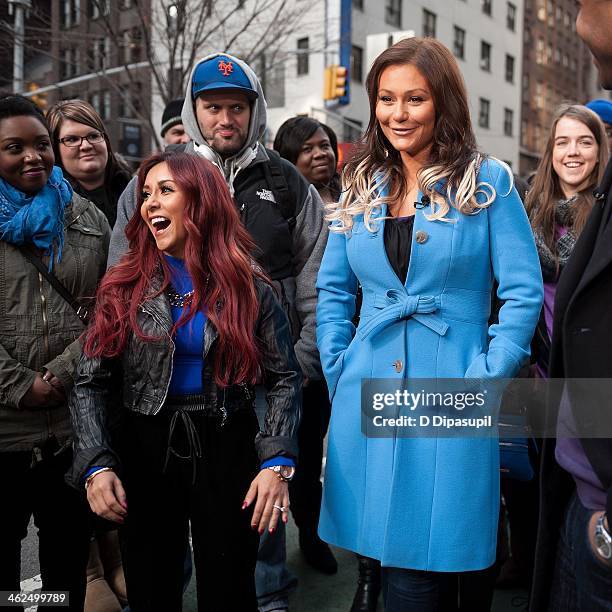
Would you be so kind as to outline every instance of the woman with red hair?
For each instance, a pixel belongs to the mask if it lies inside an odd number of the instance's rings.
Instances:
[[[198,157],[168,152],[151,156],[142,164],[138,176],[139,209],[126,228],[130,249],[123,259],[107,273],[99,288],[93,321],[84,339],[84,351],[71,401],[76,440],[72,482],[86,487],[89,504],[96,514],[120,523],[129,602],[132,612],[181,610],[185,541],[191,524],[200,610],[257,610],[254,577],[259,532],[274,531],[279,519],[286,522],[288,502],[287,481],[293,474],[297,452],[295,435],[299,419],[301,374],[294,355],[288,322],[263,274],[254,265],[248,254],[253,248],[222,177],[210,163]],[[262,378],[267,387],[268,410],[264,431],[259,431],[253,405],[253,385]],[[116,443],[108,431],[111,392],[120,385],[122,392],[121,423]]]

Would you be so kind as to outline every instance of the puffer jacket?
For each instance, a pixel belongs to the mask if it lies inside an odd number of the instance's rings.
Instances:
[[[73,373],[80,354],[79,337],[83,330],[83,324],[73,309],[23,255],[18,248],[4,241],[0,241],[0,452],[29,451],[41,446],[53,435],[61,445],[69,443],[71,435],[70,419],[67,405],[51,409],[25,409],[20,406],[20,402],[33,383],[36,375],[46,369],[60,379],[68,395],[73,384]],[[95,205],[75,193],[65,212],[64,244],[61,261],[53,264],[53,272],[76,299],[85,300],[94,296],[100,279],[104,273],[111,227]]]
[[[159,340],[144,341],[132,333],[121,357],[116,359],[81,357],[70,403],[75,440],[73,468],[67,479],[73,486],[78,487],[87,471],[93,466],[120,468],[120,460],[113,448],[107,423],[112,407],[109,402],[110,393],[119,383],[122,387],[123,409],[153,416],[161,411],[167,395],[172,373],[175,346],[170,334],[173,323],[168,297],[163,292],[144,301],[139,308],[138,323],[145,335]],[[278,455],[297,457],[296,431],[300,420],[302,375],[294,351],[287,317],[269,285],[257,279],[256,284],[260,307],[255,333],[260,342],[262,372],[267,391],[268,408],[263,429],[254,441],[261,462]],[[238,410],[254,410],[255,390],[247,384],[234,385],[224,389],[216,387],[213,374],[214,353],[218,333],[208,318],[205,325],[203,346],[204,364],[202,375],[206,413],[219,419],[220,427]],[[151,289],[152,296],[159,291],[161,281],[157,279]]]

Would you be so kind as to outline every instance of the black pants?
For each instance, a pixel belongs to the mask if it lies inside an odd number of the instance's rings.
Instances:
[[[33,514],[39,537],[39,559],[43,590],[69,591],[70,611],[82,611],[85,593],[86,575],[91,525],[91,514],[84,495],[68,486],[63,479],[72,462],[72,451],[66,450],[55,456],[45,449],[45,459],[33,465],[33,452],[14,452],[0,453],[0,489],[1,493],[0,512],[0,591],[19,591],[21,567],[21,541],[26,537],[29,521]]]
[[[322,497],[322,486],[320,481],[323,452],[323,443],[329,424],[331,408],[325,381],[311,381],[303,390],[303,404],[301,421],[298,432],[299,454],[298,468],[295,477],[289,486],[292,515],[299,529],[317,530]]]
[[[185,415],[194,425],[201,443],[202,457],[194,462],[171,455],[164,471],[172,413],[163,409],[158,415],[148,416],[129,413],[125,416],[123,441],[124,482],[127,496],[128,515],[121,533],[128,598],[131,612],[172,612],[182,610],[184,561],[189,519],[191,524],[197,583],[198,611],[214,612],[232,610],[257,611],[254,577],[259,535],[249,527],[253,509],[241,510],[245,495],[258,470],[254,441],[258,428],[255,413],[246,411],[232,415],[222,428],[217,420],[196,412]],[[189,444],[184,417],[177,421],[171,444],[177,453],[185,457],[193,453],[193,446]]]

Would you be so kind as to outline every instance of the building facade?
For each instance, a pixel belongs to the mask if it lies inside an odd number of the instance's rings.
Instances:
[[[584,103],[596,95],[597,90],[591,56],[587,48],[577,35],[575,23],[578,9],[575,0],[526,0],[525,9],[523,48],[524,59],[522,77],[522,111],[520,137],[520,173],[525,175],[534,170],[545,146],[555,109],[563,102]]]

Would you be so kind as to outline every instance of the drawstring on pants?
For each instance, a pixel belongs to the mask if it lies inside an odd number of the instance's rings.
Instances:
[[[192,486],[195,485],[198,461],[202,456],[201,443],[199,435],[193,422],[187,412],[180,408],[173,412],[169,428],[166,456],[163,468],[163,474],[167,469],[171,454],[180,459],[191,460],[192,466]],[[172,441],[179,417],[181,418],[186,434],[189,454],[183,456],[172,447]]]

